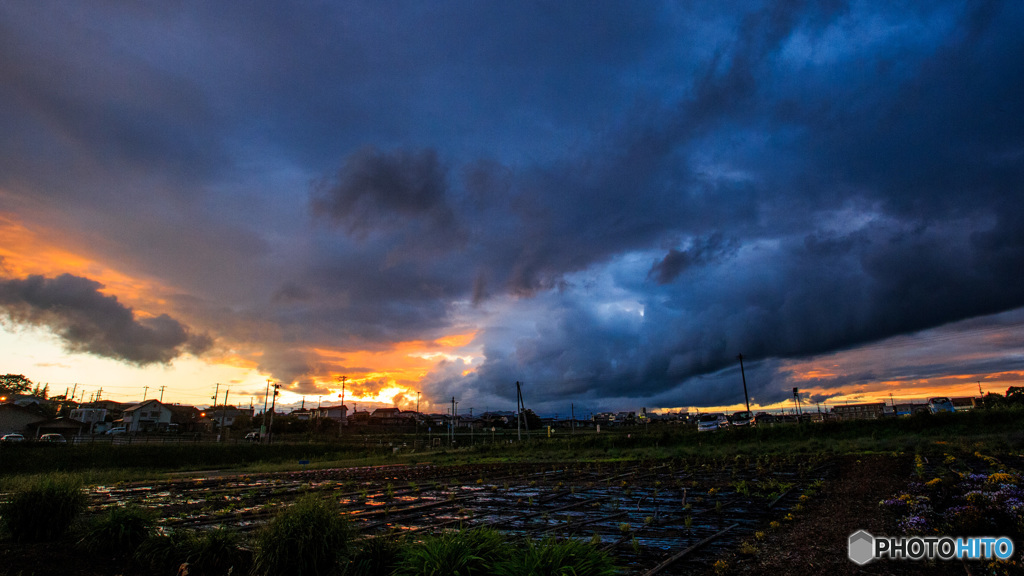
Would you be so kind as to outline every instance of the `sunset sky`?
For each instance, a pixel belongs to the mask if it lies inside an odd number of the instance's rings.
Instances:
[[[209,404],[218,383],[230,403],[262,405],[268,380],[282,383],[281,404],[337,403],[345,375],[347,404],[443,410],[454,395],[461,411],[513,410],[519,380],[528,406],[542,413],[737,407],[744,401],[738,356],[741,352],[753,407],[785,407],[797,386],[813,404],[966,395],[1024,384],[1024,33],[1024,3],[936,2],[252,2],[8,2],[0,4],[0,373],[22,374],[60,394],[113,399]]]

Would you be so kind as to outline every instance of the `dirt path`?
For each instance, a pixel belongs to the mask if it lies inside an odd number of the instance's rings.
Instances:
[[[875,561],[860,567],[848,559],[848,537],[861,528],[875,534],[885,534],[883,514],[878,502],[899,492],[908,482],[911,464],[910,457],[872,456],[849,456],[838,459],[832,480],[826,483],[821,492],[790,522],[784,522],[777,530],[767,530],[764,540],[754,542],[756,554],[743,554],[739,549],[722,559],[729,564],[709,567],[707,574],[725,573],[750,575],[761,574],[803,576],[827,574],[831,576],[874,574],[879,575],[967,575],[963,565],[955,562],[926,563],[918,562]]]

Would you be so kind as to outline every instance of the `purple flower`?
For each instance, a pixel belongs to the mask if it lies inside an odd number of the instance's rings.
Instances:
[[[1003,505],[1006,511],[1012,514],[1020,516],[1024,510],[1024,503],[1021,499],[1014,497],[1010,497],[1012,498],[1007,498],[1003,501]]]
[[[924,533],[927,529],[927,519],[924,517],[919,515],[915,515],[904,518],[899,524],[899,528],[906,533]]]

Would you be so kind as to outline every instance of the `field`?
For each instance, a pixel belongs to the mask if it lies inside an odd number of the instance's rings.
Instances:
[[[91,555],[79,545],[89,523],[115,510],[135,507],[151,514],[157,534],[231,532],[245,555],[256,535],[300,498],[314,495],[332,503],[347,523],[357,547],[379,539],[416,542],[447,531],[489,527],[514,542],[578,539],[610,556],[622,574],[820,574],[1016,573],[1020,564],[877,560],[861,568],[847,559],[846,538],[860,528],[876,534],[923,533],[958,528],[1021,538],[1024,517],[1013,503],[1021,476],[1024,415],[1016,411],[908,418],[900,421],[789,425],[700,435],[685,429],[637,429],[610,434],[536,438],[523,443],[487,442],[455,450],[411,451],[416,438],[352,438],[346,443],[283,443],[272,446],[100,446],[0,452],[5,500],[37,476],[13,473],[12,463],[33,461],[37,475],[69,470],[85,479],[88,505],[77,526],[55,543],[16,544],[8,538],[0,549],[0,574],[141,574],[154,572],[129,554]],[[970,504],[974,525],[956,524],[965,504]],[[981,492],[988,500],[980,501],[968,492]]]

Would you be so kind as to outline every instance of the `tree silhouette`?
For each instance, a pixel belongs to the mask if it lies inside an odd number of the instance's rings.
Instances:
[[[0,377],[0,395],[7,396],[15,394],[24,394],[30,391],[33,385],[31,380],[22,375],[7,374]]]

